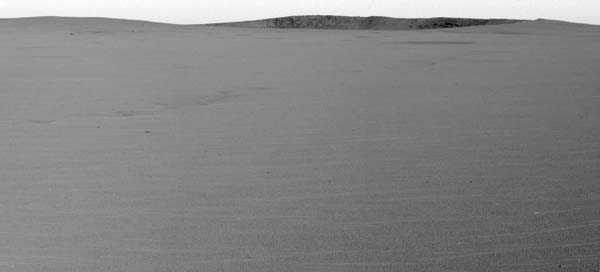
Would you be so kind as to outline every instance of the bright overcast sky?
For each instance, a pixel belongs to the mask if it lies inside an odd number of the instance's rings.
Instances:
[[[600,24],[600,0],[456,0],[452,1],[446,0],[308,0],[296,1],[274,0],[0,0],[0,18],[24,17],[52,15],[57,16],[105,17],[135,19],[184,24],[202,23],[245,20],[293,15],[321,14],[366,16],[375,15],[397,17],[434,17],[439,16],[456,17],[534,19],[543,18]]]

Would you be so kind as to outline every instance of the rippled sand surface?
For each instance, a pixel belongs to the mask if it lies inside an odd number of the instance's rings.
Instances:
[[[545,21],[444,30],[387,32],[383,31],[275,30],[166,25],[98,19],[38,18],[0,21],[0,271],[28,272],[115,271],[597,271],[600,267],[600,29],[596,27]]]

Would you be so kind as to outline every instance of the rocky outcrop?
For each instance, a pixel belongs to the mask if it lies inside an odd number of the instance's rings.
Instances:
[[[506,24],[519,22],[522,20],[496,19],[481,19],[459,18],[430,18],[408,19],[384,17],[358,17],[336,16],[292,16],[288,17],[284,17],[253,21],[213,24],[210,25],[217,26],[242,27],[263,28],[298,29],[361,29],[386,30],[432,29],[462,27],[482,25],[487,25]]]

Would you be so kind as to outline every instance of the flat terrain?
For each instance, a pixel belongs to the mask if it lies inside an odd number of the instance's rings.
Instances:
[[[100,19],[37,18],[0,21],[0,271],[36,272],[103,271],[596,271],[600,270],[600,27],[534,20],[515,24],[426,31],[281,30],[169,25]]]

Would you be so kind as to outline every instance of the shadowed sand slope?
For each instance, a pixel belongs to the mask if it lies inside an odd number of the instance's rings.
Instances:
[[[0,21],[0,271],[38,272],[113,271],[597,271],[600,266],[600,42],[599,27],[544,21],[426,31],[304,31],[168,25],[99,19],[38,18]]]
[[[285,29],[294,28],[330,29],[393,30],[428,29],[446,28],[463,27],[479,25],[485,25],[508,24],[522,21],[520,20],[498,19],[481,19],[459,18],[429,18],[407,19],[384,17],[358,17],[336,16],[292,16],[252,21],[212,24],[210,25],[215,26],[244,27],[251,28],[281,28]]]

